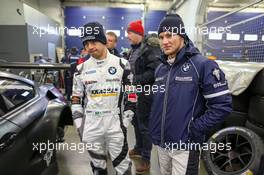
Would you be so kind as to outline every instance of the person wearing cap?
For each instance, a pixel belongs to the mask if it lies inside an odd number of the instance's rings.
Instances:
[[[93,173],[97,175],[107,175],[107,155],[109,154],[117,175],[131,175],[131,162],[128,155],[127,135],[126,137],[128,121],[133,117],[134,104],[128,102],[125,98],[123,101],[124,93],[122,86],[124,86],[131,83],[131,79],[129,79],[130,71],[130,66],[128,61],[122,58],[117,57],[109,52],[106,46],[106,37],[104,33],[103,26],[97,22],[90,22],[84,26],[84,32],[81,38],[84,46],[88,49],[90,56],[88,60],[78,65],[77,70],[74,75],[72,102],[72,113],[75,125],[83,143],[89,146],[88,152],[90,157]],[[121,106],[124,101],[124,112],[121,110]],[[85,103],[82,102],[84,95],[85,97]]]
[[[111,32],[107,32],[106,34],[107,42],[107,47],[110,53],[111,53],[119,57],[120,57],[120,55],[117,49],[116,48],[117,43],[118,39],[116,34],[115,33],[110,31]]]
[[[185,32],[184,24],[180,16],[176,14],[169,14],[162,19],[158,28],[158,33],[161,47],[163,51],[162,60],[162,64],[156,69],[155,76],[155,84],[159,86],[165,86],[165,92],[154,93],[149,126],[153,144],[158,146],[158,152],[161,175],[181,175],[198,174],[200,149],[204,142],[205,135],[213,127],[224,120],[226,116],[232,111],[231,101],[231,97],[226,79],[224,74],[215,61],[206,59],[193,44]]]
[[[70,101],[71,99],[72,91],[73,79],[73,75],[75,71],[77,63],[77,62],[79,58],[80,57],[79,52],[77,47],[73,47],[70,49],[70,53],[66,57],[62,59],[62,63],[70,64],[70,69],[64,71],[64,78],[65,90],[65,94],[67,94],[67,100]]]
[[[160,63],[159,59],[161,52],[157,36],[153,35],[144,36],[144,29],[141,20],[137,20],[129,23],[127,30],[127,37],[131,45],[131,49],[128,55],[128,59],[131,65],[131,69],[133,73],[133,83],[136,87],[140,87],[146,90],[145,92],[137,92],[137,101],[136,114],[132,121],[134,128],[136,139],[136,143],[133,149],[129,151],[130,158],[140,157],[141,159],[140,163],[136,166],[136,170],[137,174],[141,174],[149,171],[150,167],[150,161],[152,145],[151,139],[149,133],[149,124],[148,126],[152,98],[151,86],[154,82],[154,73],[156,68]],[[150,91],[151,93],[147,93],[146,91]]]

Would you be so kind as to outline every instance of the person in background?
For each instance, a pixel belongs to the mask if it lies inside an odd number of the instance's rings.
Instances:
[[[116,48],[117,43],[118,39],[117,35],[113,32],[108,32],[106,33],[107,43],[107,47],[110,53],[114,54],[116,56],[120,57],[120,55],[117,49]]]
[[[62,58],[62,63],[69,64],[70,64],[70,69],[65,71],[64,72],[64,79],[65,89],[65,93],[67,96],[67,100],[70,101],[71,99],[72,92],[73,80],[73,75],[75,71],[77,64],[77,62],[80,56],[77,48],[76,47],[72,47],[70,50],[70,54],[63,59]]]
[[[88,60],[90,57],[87,46],[84,46],[84,47],[81,52],[80,57],[77,62],[77,66],[78,65]]]
[[[154,82],[154,73],[156,68],[160,63],[159,58],[161,53],[157,36],[151,35],[144,37],[144,28],[141,21],[138,20],[130,22],[127,28],[127,37],[131,45],[131,49],[128,55],[128,59],[130,63],[133,74],[133,84],[136,87],[142,87],[143,91],[141,92],[137,92],[137,99],[136,114],[133,119],[132,124],[133,124],[136,138],[136,143],[133,149],[128,152],[131,158],[137,157],[141,157],[141,163],[137,165],[136,170],[137,174],[142,174],[150,170],[150,161],[152,145],[151,139],[149,133],[149,125],[148,125],[151,106],[152,100],[152,96],[151,87]],[[136,98],[131,95],[134,100]]]
[[[166,88],[154,93],[150,121],[150,131],[153,144],[157,145],[160,169],[162,175],[198,175],[199,160],[200,152],[199,145],[203,146],[205,134],[213,127],[217,124],[222,122],[232,109],[232,99],[228,87],[227,81],[224,74],[215,61],[204,58],[185,33],[184,24],[180,16],[176,14],[169,14],[159,23],[158,33],[161,47],[163,51],[162,60],[162,64],[156,69],[155,76],[155,85]]]

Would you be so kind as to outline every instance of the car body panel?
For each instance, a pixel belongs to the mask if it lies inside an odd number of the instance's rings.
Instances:
[[[6,82],[11,82],[15,81],[16,83],[9,85],[1,85],[0,95],[4,103],[12,103],[14,99],[18,99],[18,101],[29,93],[29,91],[23,92],[23,86],[15,86],[20,83],[26,87],[29,87],[31,95],[27,101],[11,108],[0,116],[0,174],[7,175],[33,175],[40,174],[50,167],[55,167],[54,174],[58,171],[56,167],[56,150],[48,150],[48,143],[55,145],[56,141],[57,128],[65,116],[71,118],[71,111],[69,106],[61,93],[53,85],[39,85],[32,81],[16,75],[0,71],[0,84],[6,80]],[[43,146],[40,151],[40,145],[45,145],[45,149]],[[4,88],[10,88],[10,92]],[[3,105],[8,106],[7,104],[1,104],[3,108]],[[6,148],[4,148],[6,143]]]

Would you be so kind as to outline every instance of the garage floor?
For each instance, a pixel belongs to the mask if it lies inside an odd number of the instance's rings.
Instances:
[[[57,151],[57,157],[59,168],[59,175],[92,175],[92,173],[87,153],[88,152],[80,153],[78,151],[74,151],[64,150],[62,149]],[[65,128],[65,142],[69,144],[69,145],[73,143],[79,143],[79,137],[76,132],[74,127],[70,126],[70,127]],[[157,159],[157,151],[155,147],[152,150],[151,169],[150,173],[145,174],[147,175],[160,175]],[[130,125],[128,129],[128,143],[130,148],[132,148],[135,142],[133,129],[131,125]],[[109,175],[113,175],[115,174],[110,161],[108,163]],[[208,175],[205,171],[203,166],[201,166],[199,175]],[[140,160],[134,160],[133,163],[133,175],[135,174],[135,169],[134,165],[140,162],[138,161]]]

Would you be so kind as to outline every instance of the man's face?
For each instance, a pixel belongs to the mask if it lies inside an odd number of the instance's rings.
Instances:
[[[178,52],[184,45],[184,39],[180,36],[179,35],[168,32],[163,32],[159,34],[159,39],[161,48],[166,55],[173,57],[175,57]]]
[[[115,48],[117,43],[116,44],[116,40],[114,36],[110,35],[106,35],[107,41],[107,47],[108,49],[112,49]]]
[[[101,42],[95,41],[87,41],[85,44],[85,48],[88,49],[88,53],[93,57],[97,59],[103,58],[102,57],[105,53],[106,45],[102,44]]]
[[[139,44],[141,42],[143,37],[142,36],[130,31],[128,31],[127,34],[128,34],[127,37],[131,45],[132,43],[132,45]]]

